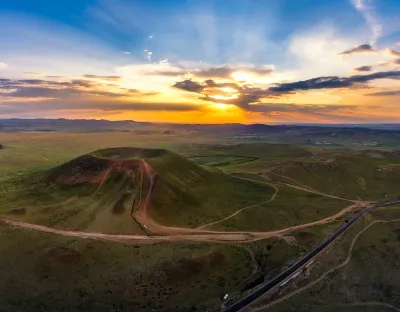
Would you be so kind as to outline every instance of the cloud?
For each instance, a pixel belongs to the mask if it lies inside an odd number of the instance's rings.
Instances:
[[[8,68],[8,64],[4,63],[5,62],[0,62],[0,69],[3,69]]]
[[[397,51],[393,49],[389,49],[385,50],[389,53],[389,55],[396,57],[400,57],[400,52]]]
[[[199,78],[222,79],[232,79],[236,73],[244,73],[255,76],[263,76],[271,74],[274,70],[273,65],[260,67],[242,66],[215,66],[204,68],[191,69],[184,67],[184,68],[180,66],[176,67],[171,70],[156,71],[155,74],[159,75],[175,77],[173,76],[189,76]],[[167,62],[160,62],[161,65]]]
[[[178,82],[177,82],[172,86],[174,87],[185,91],[192,92],[200,93],[205,87],[205,86],[191,80],[186,80]]]
[[[380,105],[369,105],[362,107],[355,105],[334,105],[330,104],[326,105],[301,104],[283,103],[277,104],[275,103],[263,103],[250,106],[250,113],[258,114],[269,120],[275,120],[278,122],[306,122],[319,123],[323,122],[330,123],[332,122],[337,123],[362,123],[374,121],[376,122],[376,119],[371,119],[371,115],[365,114],[365,110],[379,114],[382,109]],[[385,122],[395,122],[396,117],[387,119],[386,117]]]
[[[371,33],[371,37],[370,42],[371,44],[375,44],[376,40],[379,39],[382,33],[382,26],[380,21],[375,11],[374,7],[370,4],[373,0],[351,0],[350,2],[354,7],[363,17],[370,29]]]
[[[31,76],[42,76],[43,74],[44,73],[36,72],[24,72],[24,74]]]
[[[259,103],[261,104],[251,105],[248,109],[249,111],[254,112],[264,113],[274,115],[278,115],[288,113],[315,114],[325,114],[345,109],[354,109],[354,106],[348,105],[319,105],[305,104],[283,103]]]
[[[341,78],[336,76],[330,76],[326,77],[319,77],[306,80],[287,83],[278,84],[277,86],[268,88],[270,91],[277,94],[285,94],[292,93],[295,91],[317,89],[325,89],[338,88],[351,87],[352,83],[345,78]]]
[[[200,99],[207,101],[218,103],[231,104],[242,108],[246,108],[250,104],[259,102],[261,98],[268,96],[272,96],[270,91],[259,88],[247,86],[241,86],[235,83],[218,83],[211,79],[207,79],[200,83],[190,80],[186,80],[175,83],[173,87],[186,91],[197,93],[201,95]]]
[[[363,72],[367,72],[372,70],[373,68],[373,66],[361,66],[353,69],[354,71]]]
[[[71,99],[71,97],[82,96],[100,96],[116,98],[121,97],[126,97],[134,95],[140,95],[145,96],[149,93],[143,93],[134,89],[120,89],[116,92],[106,91],[101,89],[102,85],[94,81],[79,79],[73,79],[69,81],[60,81],[62,82],[34,79],[22,79],[18,80],[4,79],[0,79],[0,91],[2,97],[19,98],[46,98],[63,99],[61,98]]]
[[[341,55],[348,55],[356,53],[374,52],[377,52],[371,45],[367,44],[361,44],[363,45],[358,45],[358,46],[352,49],[344,51],[338,54]]]
[[[126,51],[122,53],[129,55],[131,54],[131,53],[127,51]]]
[[[273,68],[269,67],[262,68],[250,67],[241,66],[235,67],[221,66],[219,67],[212,67],[191,72],[191,74],[197,77],[202,78],[219,78],[228,79],[232,78],[232,74],[239,71],[246,72],[256,75],[267,75],[273,72]]]
[[[22,99],[18,102],[0,104],[0,110],[2,115],[12,115],[23,114],[32,110],[32,105],[34,112],[42,114],[45,112],[64,111],[78,111],[94,110],[106,112],[118,112],[141,111],[162,111],[181,112],[198,111],[202,109],[197,105],[186,103],[163,103],[143,102],[131,100],[117,101],[113,99],[107,99],[95,100],[85,98],[72,103],[70,101],[62,99],[49,99],[33,103]]]
[[[400,94],[400,90],[394,90],[390,91],[382,91],[371,93],[365,94],[368,96],[399,96]]]
[[[88,74],[82,76],[85,78],[94,79],[106,80],[109,81],[117,81],[121,79],[121,76],[103,76]]]
[[[290,93],[301,90],[324,89],[347,88],[353,87],[360,83],[365,83],[373,80],[380,79],[397,79],[400,75],[400,71],[388,71],[384,72],[378,72],[366,75],[356,75],[348,77],[341,77],[335,76],[321,77],[313,78],[308,80],[300,81],[289,83],[283,83],[278,85],[274,87],[270,87],[269,91],[283,94]]]
[[[217,103],[232,104],[245,109],[249,108],[251,104],[261,103],[262,99],[278,97],[284,95],[296,93],[298,91],[302,91],[324,89],[351,88],[357,87],[361,84],[378,79],[396,79],[400,78],[400,71],[388,71],[384,72],[377,72],[366,75],[356,75],[348,77],[329,76],[325,77],[318,77],[306,80],[277,84],[276,85],[265,89],[246,85],[242,86],[234,83],[218,83],[213,80],[209,79],[202,82],[197,82],[189,79],[177,82],[172,86],[185,91],[197,93],[201,95],[200,99]]]

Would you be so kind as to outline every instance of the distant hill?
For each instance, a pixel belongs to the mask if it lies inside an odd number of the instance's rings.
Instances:
[[[87,131],[91,132],[108,131],[120,131],[130,129],[140,126],[140,128],[144,128],[152,124],[148,123],[141,123],[130,120],[112,121],[108,120],[80,119],[66,119],[62,118],[58,119],[46,119],[42,118],[34,119],[23,119],[14,118],[10,119],[0,119],[0,132],[10,132],[27,131],[48,132],[61,131],[78,132]]]

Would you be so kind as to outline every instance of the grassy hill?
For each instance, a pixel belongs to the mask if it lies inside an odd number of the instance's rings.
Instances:
[[[292,226],[313,222],[333,215],[351,204],[351,203],[338,199],[328,198],[314,193],[310,193],[287,187],[279,186],[278,191],[275,197],[272,201],[251,208],[227,220],[212,226],[210,229],[236,231],[244,230],[255,231],[267,231],[288,228]]]
[[[9,182],[0,185],[1,194],[0,203],[1,211],[16,218],[53,227],[94,231],[109,233],[134,233],[143,231],[134,219],[135,210],[143,208],[146,196],[151,188],[148,204],[148,213],[160,224],[193,227],[222,218],[245,206],[264,201],[273,194],[273,189],[261,184],[235,179],[216,170],[209,171],[174,153],[160,149],[112,148],[97,151],[79,157],[45,172]],[[150,185],[153,178],[154,184]]]
[[[351,153],[340,155],[334,155],[324,160],[316,161],[309,161],[305,160],[297,161],[287,161],[275,166],[271,173],[266,172],[271,178],[277,180],[295,184],[295,181],[318,190],[324,192],[349,198],[355,198],[359,197],[366,200],[373,200],[383,198],[385,193],[391,195],[396,195],[400,194],[400,190],[398,186],[400,182],[400,156],[395,153],[386,153],[375,151],[374,153],[370,152],[364,153]]]

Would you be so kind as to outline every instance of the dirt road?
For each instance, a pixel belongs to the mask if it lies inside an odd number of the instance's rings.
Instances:
[[[225,218],[203,226],[196,229],[166,226],[159,224],[148,215],[148,208],[155,182],[155,171],[145,160],[141,160],[141,168],[147,176],[149,181],[149,188],[143,200],[140,200],[139,208],[134,215],[136,220],[141,224],[146,226],[149,235],[124,235],[62,230],[15,220],[8,218],[0,218],[0,222],[5,223],[22,228],[65,236],[98,239],[117,242],[143,244],[163,242],[188,241],[215,242],[226,242],[233,243],[249,242],[272,237],[280,237],[294,231],[313,226],[329,223],[361,207],[365,202],[358,202],[345,208],[334,215],[312,222],[276,230],[263,232],[257,231],[238,231],[232,232],[205,230],[205,227],[222,221],[231,218],[244,210],[258,205],[247,206]],[[275,194],[265,202],[273,201],[279,189],[275,187]],[[270,186],[273,185],[267,182],[260,182]],[[254,181],[250,179],[240,178],[245,180]]]
[[[158,235],[128,235],[110,234],[79,231],[72,231],[57,229],[35,224],[4,218],[0,218],[0,223],[6,223],[18,227],[31,230],[65,236],[95,239],[125,243],[146,244],[164,242],[192,241],[207,242],[234,243],[241,243],[250,242],[272,237],[280,237],[290,232],[309,227],[330,222],[350,212],[359,207],[358,205],[353,205],[344,209],[335,215],[313,222],[273,231],[262,232],[248,231],[229,232],[205,230],[163,226],[156,223],[149,218],[145,221],[153,226],[152,230],[159,230]]]
[[[206,227],[220,223],[229,219],[237,215],[245,210],[259,206],[270,202],[274,200],[278,192],[278,188],[272,184],[264,183],[267,184],[274,188],[275,191],[271,198],[263,202],[245,207],[238,210],[232,214],[222,219],[203,225],[197,228],[198,229],[202,229]]]

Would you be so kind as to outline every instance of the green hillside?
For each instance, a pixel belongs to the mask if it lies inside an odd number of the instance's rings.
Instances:
[[[355,198],[359,197],[364,200],[374,200],[383,198],[384,194],[395,195],[400,194],[400,157],[395,154],[385,154],[376,152],[375,154],[368,153],[368,154],[363,153],[340,155],[333,156],[328,159],[319,161],[286,161],[277,166],[270,172],[265,173],[272,179],[287,182],[292,184],[296,181],[302,184],[327,193],[350,198]]]
[[[148,213],[158,222],[164,225],[173,225],[185,227],[193,227],[222,218],[245,206],[264,201],[273,194],[273,189],[261,184],[236,179],[217,171],[209,171],[174,153],[159,149],[114,148],[96,151],[79,157],[43,173],[29,176],[0,185],[1,194],[0,201],[1,212],[16,218],[57,228],[67,228],[71,230],[84,230],[108,233],[137,233],[143,231],[134,218],[136,210],[143,209],[148,194]]]

